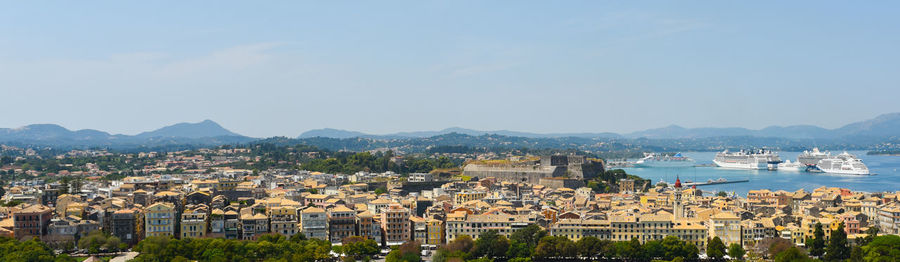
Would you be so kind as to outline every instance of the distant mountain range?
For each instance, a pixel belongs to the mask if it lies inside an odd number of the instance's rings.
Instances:
[[[455,133],[476,136],[491,134],[507,136],[533,138],[556,138],[567,137],[590,138],[622,138],[635,139],[639,138],[660,139],[688,139],[718,137],[763,137],[797,139],[838,139],[861,138],[888,138],[900,136],[900,112],[882,115],[870,120],[852,123],[836,129],[827,129],[820,127],[808,125],[780,126],[773,126],[758,130],[743,128],[685,128],[676,125],[624,134],[608,133],[550,133],[546,134],[522,132],[504,130],[490,131],[483,131],[460,128],[449,128],[437,131],[404,132],[380,135],[368,134],[360,132],[327,128],[312,130],[302,133],[298,139],[318,137],[337,138],[352,138],[356,137],[382,139],[420,138]]]
[[[35,124],[17,128],[0,128],[0,143],[5,143],[27,145],[74,146],[99,146],[122,147],[149,147],[178,144],[212,145],[249,142],[257,139],[240,135],[230,131],[209,119],[198,123],[180,123],[132,136],[128,135],[114,134],[91,129],[86,129],[73,131],[54,124]]]
[[[591,138],[608,138],[621,137],[621,135],[613,133],[534,133],[504,130],[486,131],[482,131],[457,127],[453,127],[437,131],[425,131],[403,132],[381,135],[368,134],[356,131],[352,131],[328,128],[311,130],[303,133],[298,137],[299,139],[316,137],[337,138],[352,138],[356,137],[380,139],[424,138],[454,133],[475,136],[488,135],[488,134],[514,137],[537,138],[557,138],[568,137]]]
[[[140,133],[136,137],[146,138],[157,137],[173,137],[196,138],[212,137],[231,136],[242,136],[242,135],[232,132],[224,128],[214,121],[209,120],[205,120],[198,123],[180,123],[164,127],[153,131]]]
[[[533,139],[556,139],[550,142],[596,143],[595,139],[608,140],[633,140],[632,144],[641,144],[640,139],[651,139],[686,140],[696,144],[698,139],[703,139],[706,147],[715,147],[707,143],[733,144],[751,141],[756,144],[773,143],[784,143],[788,140],[810,144],[828,143],[854,145],[869,145],[886,141],[896,141],[900,136],[900,113],[893,113],[879,116],[873,119],[852,123],[836,129],[827,129],[811,125],[773,126],[758,130],[742,128],[686,128],[675,125],[625,134],[607,133],[533,133],[504,130],[482,131],[455,127],[436,131],[405,132],[377,135],[360,132],[327,128],[311,130],[301,134],[296,142],[313,141],[332,143],[330,147],[341,149],[347,144],[324,139],[339,139],[362,138],[373,140],[399,140],[414,143],[431,143],[421,138],[434,138],[450,134],[465,135],[461,138],[454,136],[454,142],[462,139],[487,135],[500,136],[532,142],[534,146],[547,141]],[[177,145],[213,145],[246,143],[256,141],[267,141],[241,135],[227,130],[212,120],[206,120],[196,123],[180,123],[135,135],[112,134],[92,129],[77,130],[73,131],[55,124],[37,124],[16,128],[0,128],[0,143],[18,145],[74,146],[80,147],[141,148]]]

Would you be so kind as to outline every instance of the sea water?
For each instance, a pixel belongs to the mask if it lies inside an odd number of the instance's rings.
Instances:
[[[627,173],[636,175],[646,179],[651,179],[654,185],[659,182],[674,183],[677,176],[683,181],[704,182],[721,178],[731,181],[738,180],[749,180],[749,182],[739,183],[697,186],[706,193],[722,191],[745,196],[749,190],[768,189],[774,191],[778,190],[795,191],[802,188],[808,192],[823,186],[847,188],[853,191],[876,192],[893,191],[900,191],[900,156],[872,155],[866,155],[866,151],[850,151],[849,153],[856,155],[866,164],[873,175],[864,176],[821,173],[811,173],[803,171],[787,170],[770,171],[766,170],[751,170],[729,169],[708,166],[676,168],[623,168]],[[717,152],[683,152],[682,154],[695,160],[697,165],[713,165],[713,160]],[[781,159],[796,162],[800,152],[778,152]],[[831,152],[833,156],[842,152]]]

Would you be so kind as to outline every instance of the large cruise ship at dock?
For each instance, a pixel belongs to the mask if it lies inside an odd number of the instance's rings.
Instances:
[[[646,153],[644,158],[637,161],[633,164],[636,167],[689,167],[694,166],[694,160],[688,157],[683,156],[680,152],[673,155],[661,155],[653,153]]]
[[[817,147],[812,149],[812,151],[804,151],[797,156],[797,161],[807,166],[814,166],[818,164],[820,160],[832,157],[829,151],[821,152]]]
[[[744,169],[763,169],[776,170],[779,163],[782,162],[779,156],[775,153],[768,150],[761,149],[756,151],[747,151],[743,150],[736,152],[730,152],[727,150],[717,153],[713,161],[716,165],[723,168]]]
[[[857,175],[869,175],[870,173],[868,168],[862,161],[862,160],[855,156],[844,151],[842,154],[820,160],[817,164],[818,169],[826,173]]]

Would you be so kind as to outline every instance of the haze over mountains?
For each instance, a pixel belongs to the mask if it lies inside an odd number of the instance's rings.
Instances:
[[[593,138],[634,138],[671,139],[748,136],[796,139],[829,139],[863,137],[870,138],[884,138],[900,136],[900,113],[892,113],[879,116],[873,119],[852,123],[836,129],[827,129],[813,125],[772,126],[758,130],[743,128],[686,128],[674,125],[624,134],[608,133],[551,133],[543,134],[503,130],[489,131],[480,131],[455,127],[437,131],[404,132],[380,135],[368,134],[360,132],[327,128],[311,130],[303,133],[298,138],[326,137],[331,138],[351,138],[356,137],[390,139],[425,137],[454,133],[476,136],[488,134],[534,138],[549,138],[570,137]]]
[[[223,144],[248,142],[256,139],[237,134],[226,129],[211,120],[206,120],[198,123],[179,123],[151,131],[141,133],[134,136],[109,133],[92,129],[70,130],[56,124],[36,124],[15,128],[0,128],[0,143],[5,143],[59,146],[152,146],[170,144]]]
[[[408,139],[425,138],[454,133],[472,136],[491,134],[511,137],[534,138],[571,138],[636,139],[640,138],[657,139],[693,139],[717,137],[759,137],[804,140],[832,140],[839,139],[846,142],[860,141],[875,142],[900,137],[900,113],[883,114],[873,119],[848,124],[840,128],[830,129],[807,125],[785,126],[773,126],[758,130],[742,128],[685,128],[675,125],[625,134],[607,133],[551,133],[543,134],[505,130],[483,131],[455,127],[436,131],[405,132],[377,135],[360,132],[326,128],[307,131],[300,135],[297,139],[328,138],[338,139],[355,138],[386,139]],[[180,123],[135,135],[112,134],[92,129],[70,130],[58,125],[50,124],[37,124],[16,128],[0,128],[0,143],[60,146],[145,146],[178,144],[213,145],[251,142],[259,139],[237,134],[210,120],[206,120],[196,123]]]

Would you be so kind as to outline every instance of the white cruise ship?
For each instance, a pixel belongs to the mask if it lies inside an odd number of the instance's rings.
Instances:
[[[817,165],[820,160],[832,157],[829,151],[821,152],[817,147],[810,151],[805,151],[798,155],[797,161],[807,166],[813,166]]]
[[[746,169],[764,169],[775,170],[781,161],[780,157],[776,153],[766,150],[761,149],[756,151],[747,151],[743,150],[736,152],[728,152],[728,150],[718,153],[716,155],[713,161],[716,165],[723,168]]]
[[[645,153],[645,157],[635,162],[634,165],[636,167],[689,167],[694,166],[694,160],[688,157],[683,156],[680,152],[672,156],[668,155],[661,155],[653,153]]]
[[[820,160],[817,164],[818,169],[826,173],[858,175],[869,175],[870,173],[868,168],[862,161],[854,155],[844,152],[841,154]]]
[[[808,168],[808,166],[804,164],[797,162],[792,162],[789,160],[785,160],[785,162],[777,164],[777,169],[780,171],[806,171]]]

